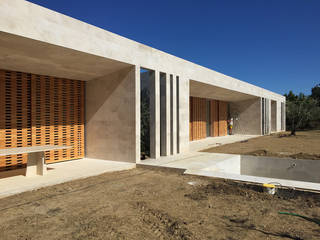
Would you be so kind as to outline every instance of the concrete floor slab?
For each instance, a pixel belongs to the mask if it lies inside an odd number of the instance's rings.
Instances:
[[[209,137],[205,139],[195,141],[191,141],[190,144],[190,148],[189,146],[190,151],[198,151],[227,144],[238,142],[246,140],[257,137],[259,137],[259,135],[226,135],[228,136],[214,137]]]
[[[2,179],[0,179],[0,198],[27,191],[35,190],[40,188],[57,184],[73,180],[99,175],[108,172],[120,171],[135,168],[135,164],[133,163],[119,162],[84,158],[86,159],[75,160],[71,161],[52,164],[48,165],[48,171],[47,175],[43,176],[26,177],[21,175]]]

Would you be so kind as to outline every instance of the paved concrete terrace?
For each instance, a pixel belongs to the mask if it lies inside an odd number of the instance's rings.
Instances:
[[[257,137],[261,136],[259,135],[226,135],[228,136],[214,137],[209,137],[205,139],[194,141],[190,142],[190,143],[189,147],[190,151],[198,151],[206,149],[213,147],[216,147],[222,145],[238,142],[246,140]]]
[[[204,153],[198,151],[204,150],[210,148],[233,143],[247,140],[252,138],[259,137],[259,135],[226,135],[228,136],[214,137],[209,137],[205,139],[195,141],[191,141],[189,147],[189,151],[185,153],[181,153],[177,155],[172,155],[164,157],[161,157],[157,159],[151,159],[143,160],[138,164],[141,165],[156,166],[169,167],[181,169],[194,169],[192,168],[200,169],[200,165],[203,168],[210,165],[211,158],[212,154]],[[216,154],[216,156],[220,155],[222,156],[225,154]],[[228,154],[224,156],[229,156]],[[222,159],[226,158],[222,157]]]
[[[21,175],[7,178],[0,179],[0,198],[20,193],[27,191],[30,191],[49,186],[54,185],[73,180],[94,176],[102,174],[108,172],[120,171],[135,168],[135,164],[133,163],[119,162],[95,159],[90,159],[86,158],[82,159],[58,163],[48,165],[48,171],[47,175],[42,176],[26,177]]]
[[[241,156],[239,155],[215,153],[197,152],[190,152],[188,153],[171,157],[164,157],[160,159],[151,159],[142,161],[138,166],[170,168],[178,170],[182,170],[184,174],[227,179],[246,182],[262,184],[265,183],[274,183],[281,186],[290,188],[307,190],[320,191],[320,184],[318,183],[302,181],[256,176],[241,174]]]
[[[229,179],[239,181],[255,183],[261,184],[266,183],[275,183],[280,186],[297,189],[320,191],[320,184],[315,182],[310,182],[275,178],[271,177],[265,177],[249,175],[244,174],[243,164],[241,159],[241,155],[229,154],[199,152],[202,148],[214,147],[214,143],[216,146],[244,140],[257,136],[241,136],[228,136],[226,137],[208,139],[210,141],[201,141],[195,142],[193,148],[198,150],[194,150],[187,153],[176,155],[174,156],[162,157],[158,159],[149,159],[141,161],[137,166],[148,167],[156,167],[169,168],[183,171],[186,174],[210,177]],[[283,175],[287,174],[284,170]],[[280,166],[284,169],[287,167]],[[291,161],[299,161],[293,159]],[[303,162],[307,160],[299,160]],[[303,170],[304,169],[298,169],[298,171]],[[280,161],[286,161],[285,159]],[[265,163],[261,163],[263,166]],[[282,166],[283,162],[281,162]]]

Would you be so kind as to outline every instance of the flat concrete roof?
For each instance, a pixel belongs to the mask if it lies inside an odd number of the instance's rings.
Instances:
[[[90,80],[131,65],[135,65],[168,73],[178,75],[183,78],[250,95],[281,101],[286,99],[281,95],[225,75],[204,67],[118,35],[75,19],[26,1],[16,0],[0,0],[0,68],[23,71],[41,74],[45,71],[54,76],[72,78],[82,80]],[[39,71],[34,65],[40,62]],[[46,46],[50,48],[49,52],[45,52]],[[42,59],[46,56],[45,61],[38,61]]]

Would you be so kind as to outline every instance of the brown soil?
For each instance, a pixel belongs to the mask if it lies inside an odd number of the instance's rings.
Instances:
[[[312,131],[303,131],[297,132],[297,136],[290,136],[289,133],[274,134],[266,136],[250,139],[247,141],[223,145],[205,150],[205,152],[227,153],[232,154],[239,154],[248,155],[263,156],[288,157],[298,159],[307,159],[320,160],[320,130],[314,130]]]
[[[181,239],[185,240],[210,239],[226,240],[247,239],[320,239],[320,226],[311,221],[320,218],[320,195],[315,194],[287,191],[275,196],[263,193],[259,187],[226,181],[183,175],[177,173],[142,169],[111,173],[66,183],[6,198],[0,200],[0,240],[15,239],[31,240],[36,239],[67,239],[127,239],[131,240],[154,239]],[[301,214],[313,218],[309,221],[298,217],[277,214],[279,210]],[[187,184],[191,182],[195,185]]]

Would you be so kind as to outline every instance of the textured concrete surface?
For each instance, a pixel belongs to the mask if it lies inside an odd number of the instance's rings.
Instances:
[[[25,177],[31,177],[39,175],[42,176],[47,174],[47,166],[45,163],[45,161],[44,152],[31,152],[33,153],[28,153],[28,159],[27,164]]]
[[[157,71],[151,71],[149,72],[150,90],[150,156],[153,158],[159,158],[160,156],[160,102],[160,73]]]
[[[278,129],[277,124],[277,102],[275,101],[271,101],[271,132],[277,132],[277,127]]]
[[[191,80],[190,83],[190,96],[203,98],[220,100],[223,101],[231,102],[242,101],[256,98],[256,96],[251,95],[228,89],[219,87],[209,84],[207,84],[196,81]]]
[[[194,141],[190,142],[190,147],[188,148],[192,151],[197,151],[210,148],[213,147],[242,141],[257,137],[261,136],[259,135],[226,135],[228,136],[214,137],[209,137],[205,139]]]
[[[231,102],[229,106],[230,106],[230,112],[231,118],[232,116],[234,120],[233,133],[236,134],[259,135],[263,134],[262,133],[261,124],[261,102],[260,98],[255,98],[253,99],[235,102]]]
[[[96,159],[82,159],[78,160],[52,164],[48,165],[48,171],[47,175],[43,176],[26,177],[24,176],[16,176],[8,178],[0,179],[0,198],[8,196],[27,191],[35,190],[44,187],[78,179],[98,175],[107,172],[119,171],[131,169],[135,167],[135,164],[131,163],[98,160]]]
[[[282,186],[293,188],[297,188],[320,191],[320,180],[317,171],[319,163],[313,160],[276,159],[274,158],[270,158],[260,159],[263,157],[244,156],[228,154],[197,152],[191,152],[183,154],[169,157],[165,157],[157,160],[153,159],[142,161],[139,165],[177,169],[184,170],[184,174],[221,178],[247,182],[260,183],[275,183]],[[296,167],[293,167],[292,163],[296,163]],[[270,159],[271,163],[268,162]]]
[[[0,149],[0,156],[12,155],[21,154],[31,153],[42,152],[53,150],[67,149],[72,147],[68,146],[60,146],[50,145],[46,145],[44,146],[37,146],[21,147],[4,149]]]
[[[135,101],[135,67],[130,67],[95,80],[89,81],[86,86],[86,157],[106,160],[130,162],[136,162],[136,124],[141,124],[136,122],[135,111],[136,102]]]
[[[183,173],[186,174],[202,176],[218,178],[229,179],[239,181],[257,183],[263,184],[266,183],[272,183],[280,185],[284,187],[295,188],[299,189],[316,191],[320,191],[320,184],[318,183],[307,182],[282,179],[275,178],[261,177],[245,175],[242,175],[230,173],[217,172],[213,171],[199,170],[194,170],[190,169],[192,170],[187,170]]]
[[[285,158],[267,157],[248,156],[242,155],[241,158],[241,174],[246,175],[250,175],[264,177],[277,178],[295,180],[299,181],[312,182],[320,183],[320,177],[319,173],[320,165],[320,161],[314,160]]]
[[[161,140],[160,153],[161,156],[167,156],[171,154],[171,145],[170,141],[171,139],[170,134],[171,136],[170,125],[170,118],[171,120],[170,111],[170,78],[169,74],[161,73],[160,76],[160,108],[161,112],[160,117],[160,136]]]
[[[241,141],[256,137],[258,137],[259,136],[245,135],[227,135],[229,136],[217,137],[212,137],[196,141],[192,141],[190,144],[190,150],[177,155],[173,155],[165,157],[161,157],[158,159],[149,159],[141,161],[141,164],[144,165],[164,166],[167,164],[177,161],[181,161],[182,164],[184,163],[181,160],[192,158],[198,156],[214,156],[203,152],[199,152],[200,150],[204,150],[208,148]],[[218,154],[219,156],[223,156],[225,154]],[[184,165],[181,165],[182,169]],[[179,162],[177,166],[178,168],[179,164]]]

